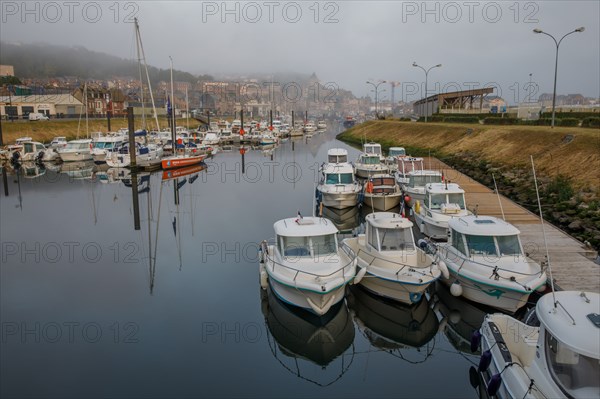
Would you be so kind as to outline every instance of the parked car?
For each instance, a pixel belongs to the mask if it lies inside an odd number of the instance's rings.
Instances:
[[[49,120],[48,116],[45,115],[41,113],[29,113],[28,119],[30,121]]]

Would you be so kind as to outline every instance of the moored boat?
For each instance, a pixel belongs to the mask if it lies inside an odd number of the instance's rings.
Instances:
[[[369,178],[367,182],[364,185],[364,205],[369,208],[382,211],[386,211],[398,206],[402,197],[402,193],[393,175],[387,174],[378,174]]]
[[[261,244],[261,261],[260,265],[261,285],[265,290],[269,284],[276,296],[286,303],[302,308],[320,316],[325,315],[334,305],[343,300],[346,285],[354,279],[356,262],[354,254],[350,250],[338,248],[337,229],[333,223],[327,219],[315,217],[303,217],[298,214],[298,217],[279,220],[274,224],[275,242]]]

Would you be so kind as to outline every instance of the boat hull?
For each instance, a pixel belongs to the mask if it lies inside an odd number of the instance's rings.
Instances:
[[[323,205],[329,208],[339,209],[343,209],[356,206],[358,203],[359,198],[359,194],[354,192],[346,193],[329,193],[321,191],[322,197],[321,202],[322,200]]]
[[[93,159],[92,154],[89,152],[83,152],[77,151],[79,152],[60,152],[59,154],[63,162],[81,162],[91,160]]]
[[[398,281],[393,281],[382,278],[376,274],[367,272],[365,276],[360,282],[363,287],[374,294],[406,304],[411,304],[419,302],[430,284],[436,280],[434,280],[425,284],[409,284]]]
[[[448,225],[447,221],[441,221],[437,222],[430,219],[426,217],[419,213],[415,213],[415,220],[421,233],[433,239],[440,240],[447,240],[448,236]]]
[[[375,210],[386,211],[396,207],[400,204],[401,195],[400,193],[391,195],[371,195],[366,193],[364,197],[364,204],[369,208],[374,208]]]
[[[195,155],[197,156],[172,157],[166,158],[161,161],[161,165],[164,170],[169,169],[182,167],[194,165],[199,163],[203,161],[206,157],[206,155]]]
[[[320,316],[326,314],[332,307],[343,299],[345,294],[345,284],[327,293],[317,293],[312,291],[300,290],[294,287],[290,287],[281,283],[269,273],[269,283],[274,294],[282,301],[289,304],[303,309]]]

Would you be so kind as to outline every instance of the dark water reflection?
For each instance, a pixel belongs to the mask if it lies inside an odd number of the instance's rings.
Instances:
[[[353,160],[358,152],[335,140],[334,132],[315,135],[311,140],[286,141],[278,149],[248,150],[243,158],[237,148],[226,149],[208,162],[204,170],[175,178],[158,173],[138,175],[135,183],[129,174],[81,164],[59,171],[52,166],[8,176],[9,196],[0,198],[2,255],[0,273],[0,313],[2,325],[0,360],[0,392],[2,396],[69,397],[176,397],[180,396],[307,397],[475,397],[468,379],[469,361],[478,359],[459,352],[439,330],[443,313],[426,302],[411,310],[360,293],[341,305],[329,320],[314,321],[293,312],[259,289],[257,243],[273,236],[272,224],[277,220],[297,214],[311,215],[318,168],[330,147],[347,147]],[[361,212],[326,213],[342,228],[356,228]],[[132,186],[138,186],[140,229],[135,231]],[[418,361],[406,361],[390,352]]]

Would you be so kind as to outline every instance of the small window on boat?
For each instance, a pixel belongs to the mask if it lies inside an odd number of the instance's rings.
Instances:
[[[326,184],[338,184],[339,182],[339,175],[334,173],[335,174],[326,174]]]
[[[34,147],[33,144],[34,143],[25,143],[24,145],[24,149],[25,153],[33,152]]]
[[[36,144],[36,151],[39,151],[44,150],[44,146],[40,144]]]
[[[354,179],[353,178],[353,174],[351,173],[343,173],[341,174],[340,175],[340,183],[343,184],[352,184]]]
[[[496,239],[498,243],[498,247],[501,255],[520,255],[521,253],[518,236],[516,234],[511,236],[497,236]]]
[[[363,163],[365,164],[372,165],[376,165],[380,163],[380,161],[379,157],[371,156],[365,156],[367,157],[363,157]]]
[[[467,244],[470,254],[487,255],[497,255],[496,247],[493,236],[465,235],[467,240]]]
[[[464,195],[461,193],[451,193],[453,194],[448,194],[448,203],[454,204],[458,204],[461,209],[465,209],[465,204]]]
[[[379,250],[378,241],[377,243],[376,229],[369,223],[367,223],[367,228],[368,242],[371,246],[377,250]]]
[[[465,255],[466,255],[466,251],[465,251],[463,238],[461,233],[459,233],[451,229],[451,232],[452,246],[460,252]]]
[[[414,249],[414,244],[410,229],[398,229],[378,228],[379,235],[381,246],[380,245],[381,251],[391,251],[410,250]]]
[[[558,340],[547,331],[545,332],[546,346],[546,358],[552,377],[564,393],[569,397],[600,397],[600,380],[598,377],[600,374],[600,362],[596,359],[584,355],[576,352]]]
[[[284,256],[297,257],[301,257],[310,256],[310,246],[308,237],[283,237],[283,244],[284,250],[283,252]]]

